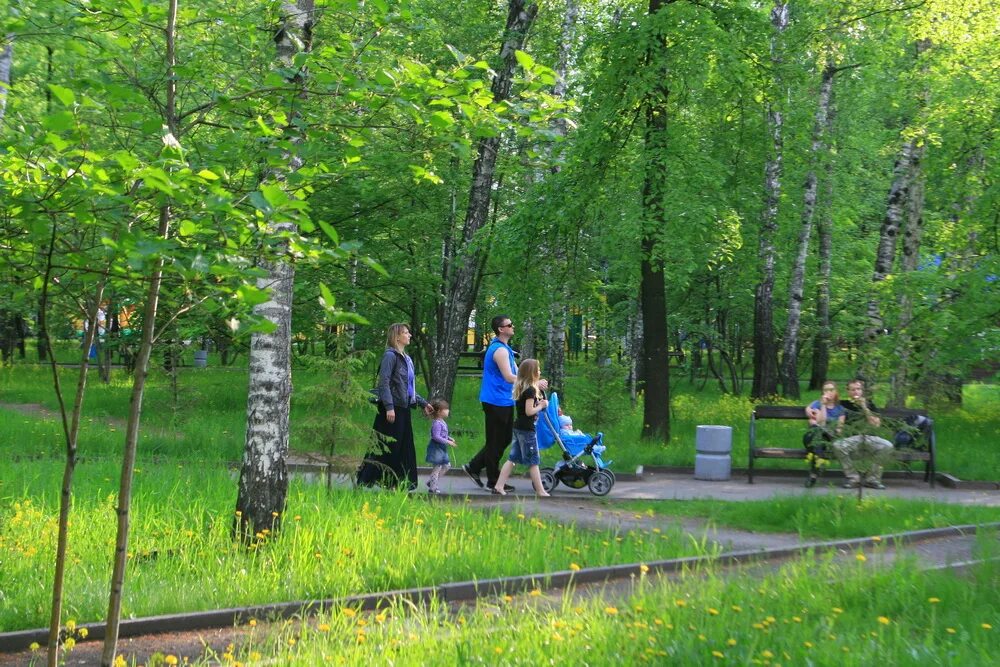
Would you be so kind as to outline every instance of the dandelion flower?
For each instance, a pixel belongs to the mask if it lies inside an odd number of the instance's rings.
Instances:
[[[988,623],[982,623],[981,626],[983,629],[988,630],[992,629],[992,625]]]
[[[175,655],[170,654],[164,657],[164,663],[168,665],[178,665],[178,659]]]
[[[352,618],[356,616],[357,612],[352,608],[342,608],[342,614],[348,618]]]
[[[575,563],[570,563],[569,568],[570,570],[574,571],[578,571],[581,569],[579,565]]]
[[[949,634],[956,634],[956,630],[954,628],[948,627],[947,629],[946,627],[946,632]]]
[[[935,597],[930,597],[929,599],[928,597],[928,602],[932,604],[936,604],[940,602],[941,601],[939,598]]]
[[[774,657],[774,654],[769,650],[766,649],[762,651],[761,656],[766,659],[770,659]]]
[[[321,632],[329,632],[331,628],[330,624],[322,623],[317,626],[317,629]]]
[[[843,609],[838,607],[833,607],[832,609],[833,613],[838,614],[839,614],[843,613]]]
[[[683,599],[678,599],[676,600],[675,601],[675,605],[678,607],[685,607],[687,602]]]
[[[715,616],[719,614],[718,610],[714,608],[708,608],[708,610],[707,610],[710,615]]]
[[[531,596],[539,596],[543,593],[542,592],[541,590],[536,588],[537,589],[532,589],[529,594]]]
[[[616,615],[618,614],[618,610],[615,606],[610,606],[605,608],[605,613],[609,615]]]
[[[250,627],[254,627],[257,625],[257,621],[255,618],[251,618],[250,620],[249,618],[248,624]]]
[[[68,632],[74,632],[76,628],[76,621],[72,619],[68,619],[65,626],[67,631]]]
[[[889,618],[885,616],[879,616],[878,618],[878,622],[883,625],[889,625],[891,622]]]
[[[814,644],[810,641],[805,641],[803,645],[807,648],[813,648]]]
[[[89,634],[89,630],[85,627],[81,627],[78,631],[78,635],[81,639],[85,639]]]
[[[28,648],[32,651],[36,651],[40,649],[40,644],[37,642],[32,642]]]
[[[648,565],[644,564],[640,564],[640,572],[644,574],[648,572],[650,570],[649,569]]]
[[[127,664],[124,657],[120,654],[118,654],[115,659],[113,663],[113,667],[126,667]]]
[[[856,560],[859,562],[864,562],[867,560],[866,556],[862,553],[858,553],[856,556]]]
[[[75,638],[70,637],[65,640],[64,645],[64,649],[67,651],[71,651],[75,646]]]
[[[498,646],[499,647],[495,647],[494,652],[498,655],[502,654],[504,651],[504,649],[503,648]]]
[[[717,650],[713,650],[712,653],[713,657],[718,658],[716,659],[721,659],[725,657],[723,652]]]
[[[731,647],[736,646],[737,642],[737,640],[733,638],[731,638],[727,640],[727,646]]]

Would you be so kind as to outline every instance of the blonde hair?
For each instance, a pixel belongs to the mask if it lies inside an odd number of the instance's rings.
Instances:
[[[407,323],[395,323],[390,325],[387,331],[387,339],[386,346],[401,351],[398,340],[404,331],[412,331]]]
[[[537,359],[528,358],[523,360],[518,367],[517,374],[512,393],[513,398],[517,400],[520,396],[529,386],[535,388],[537,394],[537,383],[540,378],[540,366]]]

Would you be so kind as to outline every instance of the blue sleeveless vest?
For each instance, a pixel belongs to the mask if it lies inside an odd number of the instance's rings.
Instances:
[[[506,381],[494,360],[493,355],[499,347],[507,351],[511,372],[516,374],[516,366],[514,362],[514,354],[512,349],[497,338],[493,338],[485,353],[482,383],[479,398],[481,402],[503,407],[514,406],[514,400],[512,396],[513,384]]]

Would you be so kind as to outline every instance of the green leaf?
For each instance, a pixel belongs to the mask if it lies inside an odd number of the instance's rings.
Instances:
[[[454,120],[449,113],[442,111],[433,112],[429,117],[429,122],[435,129],[440,130],[446,129],[454,124]]]
[[[325,283],[321,282],[319,283],[320,290],[320,305],[329,310],[333,309],[335,305],[335,298],[330,290]]]
[[[535,66],[535,62],[531,56],[525,52],[520,50],[515,50],[515,58],[522,68],[529,71]]]
[[[62,105],[69,107],[74,105],[75,101],[75,96],[72,90],[55,84],[49,84],[48,86],[51,92]]]
[[[219,176],[213,172],[204,168],[203,170],[199,171],[197,175],[202,178],[206,180],[211,181],[218,180]]]
[[[61,111],[45,116],[42,121],[42,126],[46,129],[56,132],[63,132],[72,128],[75,121],[74,115],[69,111]]]
[[[179,228],[179,232],[180,236],[185,237],[192,236],[198,233],[200,228],[194,221],[186,219],[181,221]]]
[[[320,228],[333,243],[335,245],[339,245],[339,235],[333,227],[328,223],[322,220],[318,220],[317,223]]]

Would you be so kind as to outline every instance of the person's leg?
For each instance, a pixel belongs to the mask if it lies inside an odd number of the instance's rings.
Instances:
[[[529,467],[529,473],[535,492],[538,497],[550,497],[549,493],[545,491],[541,478],[539,465],[533,465]]]
[[[865,445],[867,452],[871,457],[871,463],[867,473],[864,477],[863,483],[871,487],[880,488],[883,486],[881,481],[883,469],[885,464],[892,456],[894,448],[893,444],[886,439],[874,436],[865,436]]]
[[[508,459],[504,464],[500,470],[495,484],[491,488],[492,491],[500,495],[508,495],[504,490],[504,487],[512,472],[515,466],[514,462]]]
[[[487,433],[487,442],[484,454],[484,460],[488,487],[492,488],[496,486],[501,461],[505,451],[512,441],[513,433],[513,406],[497,406],[486,404],[487,413],[491,415]]]
[[[847,481],[847,484],[856,485],[860,483],[860,476],[854,464],[853,457],[863,436],[851,436],[851,437],[839,439],[833,443],[832,448],[840,463]]]
[[[492,417],[489,404],[481,403],[484,414],[484,425],[485,443],[481,449],[469,459],[470,460],[461,467],[477,485],[482,488],[484,486],[480,476],[485,465],[487,450],[491,436]]]
[[[437,493],[440,491],[439,484],[440,477],[446,473],[450,466],[447,464],[438,464],[433,467],[427,485],[430,491]]]

